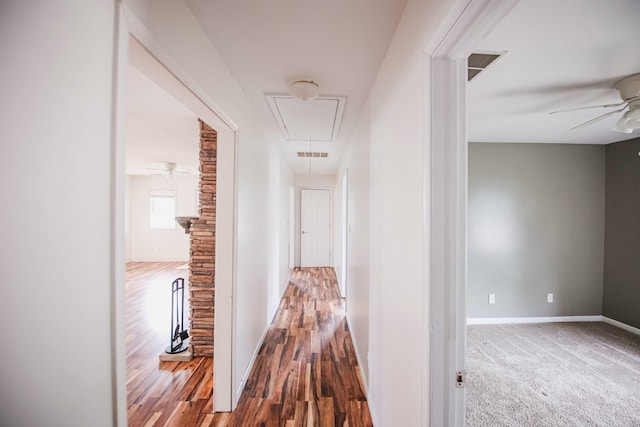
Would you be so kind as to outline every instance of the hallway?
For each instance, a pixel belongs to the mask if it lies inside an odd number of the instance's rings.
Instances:
[[[174,278],[186,274],[179,263],[128,263],[127,268],[126,306],[127,344],[127,383],[129,426],[176,426],[291,427],[295,426],[370,427],[372,423],[344,311],[344,303],[340,295],[333,268],[297,268],[292,271],[289,284],[260,350],[235,413],[212,413],[212,358],[195,358],[189,362],[158,362],[157,356],[166,345],[166,314],[167,286]]]
[[[251,427],[255,426],[276,427],[311,426],[370,427],[372,423],[349,331],[344,314],[344,305],[339,293],[337,281],[332,268],[297,268],[292,271],[290,282],[259,352],[236,411],[232,413],[215,414],[213,426]]]

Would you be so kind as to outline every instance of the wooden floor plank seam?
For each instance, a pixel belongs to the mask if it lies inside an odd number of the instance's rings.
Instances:
[[[196,358],[189,362],[158,362],[157,356],[165,345],[163,338],[145,319],[146,298],[158,287],[185,273],[178,268],[184,263],[128,263],[127,269],[126,308],[127,350],[127,389],[129,426],[234,427],[371,427],[372,423],[361,376],[335,274],[332,268],[293,268],[289,283],[257,355],[236,410],[232,413],[213,413],[213,366],[211,358]]]

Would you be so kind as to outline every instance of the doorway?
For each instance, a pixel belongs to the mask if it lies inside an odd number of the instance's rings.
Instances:
[[[429,293],[424,316],[423,333],[429,345],[428,369],[424,369],[423,389],[430,391],[431,401],[423,413],[423,425],[437,425],[463,427],[465,423],[464,390],[466,376],[465,363],[466,309],[465,301],[466,279],[467,152],[466,109],[467,58],[484,35],[507,15],[520,0],[490,1],[458,1],[441,28],[440,36],[429,53],[425,53],[425,84],[432,105],[431,116],[424,118],[432,124],[430,134],[425,135],[427,148],[423,159],[426,179],[424,197],[428,209],[423,235],[427,249],[424,264],[429,266],[429,274],[425,275],[425,287]]]
[[[301,267],[327,267],[331,265],[332,219],[331,189],[301,189]]]
[[[295,267],[295,236],[296,238],[295,229],[295,191],[294,187],[290,185],[289,188],[289,216],[288,220],[289,232],[289,268],[291,269]]]
[[[233,295],[236,279],[236,254],[235,241],[237,237],[236,214],[236,134],[239,128],[215,108],[207,103],[185,83],[190,80],[180,69],[145,26],[122,4],[118,4],[117,76],[116,87],[117,96],[115,106],[116,111],[114,151],[114,169],[123,175],[117,179],[114,188],[116,200],[124,200],[124,167],[124,121],[122,117],[125,111],[124,92],[129,53],[138,53],[137,60],[133,65],[146,74],[160,87],[217,131],[217,164],[215,252],[215,309],[211,311],[215,316],[214,340],[216,344],[213,351],[216,376],[212,393],[214,397],[213,406],[214,411],[231,411],[237,404],[237,393],[233,386],[235,380],[234,359],[234,334],[233,321],[235,310]],[[116,358],[118,424],[126,424],[126,385],[124,307],[124,280],[116,282],[114,288],[115,299],[114,316],[117,320],[114,337],[114,346],[119,349]],[[124,209],[117,209],[114,213],[117,223],[116,231],[124,235]],[[116,240],[122,239],[117,235]]]

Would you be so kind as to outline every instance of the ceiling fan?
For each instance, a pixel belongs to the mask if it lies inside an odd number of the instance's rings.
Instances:
[[[177,175],[193,175],[193,171],[189,169],[183,168],[178,168],[176,163],[172,162],[165,162],[163,168],[146,168],[147,170],[152,171],[157,171],[151,174],[160,175],[172,176]]]
[[[567,112],[597,108],[617,108],[616,110],[610,111],[578,125],[570,129],[572,130],[587,127],[608,117],[617,114],[622,113],[622,115],[613,127],[613,130],[624,133],[631,133],[636,129],[640,129],[640,74],[635,74],[617,81],[614,86],[618,91],[621,98],[622,102],[617,103],[567,109],[563,110],[554,111],[548,114],[553,114]]]

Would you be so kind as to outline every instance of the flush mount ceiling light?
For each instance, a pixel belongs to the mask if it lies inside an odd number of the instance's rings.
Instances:
[[[289,87],[290,92],[293,97],[303,100],[309,100],[313,99],[319,95],[320,89],[320,85],[312,80],[298,80],[291,83]]]

